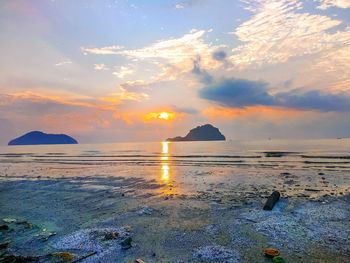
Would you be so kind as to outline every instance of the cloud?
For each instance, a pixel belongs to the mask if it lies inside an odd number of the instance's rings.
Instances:
[[[110,46],[99,48],[86,48],[82,47],[81,49],[86,56],[88,53],[102,55],[109,55],[118,54],[118,51],[123,49],[123,46],[122,46],[112,45],[114,46]]]
[[[275,95],[276,103],[282,106],[301,109],[306,109],[324,111],[350,111],[350,96],[343,94],[337,94],[323,93],[317,90],[301,93],[297,91],[291,90],[293,91],[283,93],[279,93]]]
[[[225,79],[215,84],[202,88],[199,93],[200,97],[209,100],[213,101],[218,102],[223,105],[231,107],[242,107],[254,105],[272,105],[274,102],[274,98],[268,93],[267,88],[268,87],[266,83],[262,82],[245,80],[241,79]]]
[[[178,38],[174,38],[157,41],[144,47],[136,49],[127,49],[120,46],[114,46],[98,48],[86,48],[82,47],[82,51],[86,54],[105,55],[118,55],[126,57],[131,61],[148,61],[149,63],[156,64],[162,71],[155,79],[163,80],[167,78],[170,79],[174,79],[181,74],[191,71],[194,59],[200,55],[202,62],[202,66],[209,69],[217,68],[221,63],[213,58],[212,54],[221,47],[219,46],[215,46],[204,41],[205,30],[200,30],[192,29],[190,32]],[[131,74],[128,70],[128,68],[121,68],[119,72],[114,73],[121,78],[125,77],[125,73]]]
[[[292,58],[300,57],[302,58],[308,55],[333,51],[336,49],[344,48],[349,46],[350,28],[333,33],[329,32],[343,22],[324,15],[319,15],[303,12],[303,7],[301,2],[296,0],[244,0],[250,7],[250,11],[254,12],[253,16],[248,20],[237,27],[232,34],[238,37],[242,44],[232,50],[233,54],[229,59],[238,67],[243,68],[254,65],[261,65],[282,63]]]
[[[146,81],[140,80],[134,80],[132,81],[127,81],[124,83],[120,84],[120,88],[123,90],[131,92],[140,92],[138,91],[149,89],[149,85],[151,84],[144,82]]]
[[[201,67],[201,59],[199,56],[197,59],[193,60],[193,64],[192,73],[198,76],[203,83],[211,83],[213,79],[213,78],[206,70]]]
[[[177,9],[184,9],[186,6],[184,4],[180,3],[178,4],[176,4],[175,7]]]
[[[94,64],[94,69],[97,70],[109,70],[109,68],[104,64]]]
[[[319,4],[318,8],[323,10],[327,9],[331,7],[346,8],[350,8],[350,0],[318,0],[319,3],[320,1],[320,6]]]
[[[221,50],[216,50],[218,51],[213,52],[213,58],[216,60],[221,61],[225,60],[226,56],[227,58],[227,53],[225,51]]]
[[[125,66],[121,66],[118,71],[113,72],[112,74],[116,76],[121,79],[123,79],[125,76],[130,75],[134,73],[134,70],[129,67]]]
[[[175,7],[177,9],[182,9],[193,6],[199,2],[199,0],[185,0],[187,1],[183,1],[176,4]]]
[[[306,110],[329,111],[350,111],[350,96],[342,93],[336,94],[322,92],[317,90],[304,92],[300,90],[294,90],[272,94],[267,83],[259,81],[253,81],[241,79],[223,79],[223,80],[215,82],[203,88],[199,92],[199,96],[204,99],[215,102],[223,106],[234,108],[242,108],[252,106],[261,106],[282,107]]]
[[[69,60],[65,60],[67,61],[62,61],[55,64],[55,66],[60,66],[72,64],[73,62]]]

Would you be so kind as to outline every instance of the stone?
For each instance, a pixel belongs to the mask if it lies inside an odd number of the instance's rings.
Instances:
[[[119,235],[118,232],[108,232],[104,234],[102,240],[108,241],[107,240],[117,239]]]
[[[8,230],[9,229],[8,225],[4,224],[3,224],[1,225],[0,226],[0,230]]]
[[[51,254],[55,257],[62,259],[63,261],[68,262],[72,261],[74,258],[74,254],[73,254],[69,252],[66,251],[62,252],[58,252]]]
[[[280,253],[278,249],[272,248],[268,248],[264,250],[264,254],[268,257],[271,257],[272,258],[280,255]]]
[[[263,208],[263,210],[272,210],[274,206],[278,201],[280,197],[280,193],[278,191],[274,191],[268,198]]]
[[[120,244],[124,250],[128,249],[132,247],[132,238],[130,237],[128,237],[124,239]]]
[[[9,224],[14,223],[18,220],[15,219],[13,218],[4,218],[3,220],[4,222]]]
[[[0,243],[0,249],[5,249],[9,247],[10,243],[11,242],[2,242],[4,243]]]
[[[18,263],[35,262],[39,262],[39,257],[34,256],[30,256],[12,255],[5,255],[1,260],[2,263]]]
[[[38,236],[42,241],[46,241],[53,236],[54,236],[58,233],[54,232],[46,232],[46,233],[38,235]]]

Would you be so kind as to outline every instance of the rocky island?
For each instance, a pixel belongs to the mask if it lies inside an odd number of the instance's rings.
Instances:
[[[53,144],[78,144],[77,140],[67,135],[63,134],[49,134],[39,131],[33,131],[12,140],[8,143],[9,146],[16,145],[34,145]]]
[[[206,125],[198,126],[195,128],[190,130],[190,132],[184,137],[179,136],[172,138],[168,138],[167,141],[175,141],[173,142],[180,141],[221,141],[226,140],[225,136],[219,131],[219,129],[210,124],[204,124]]]

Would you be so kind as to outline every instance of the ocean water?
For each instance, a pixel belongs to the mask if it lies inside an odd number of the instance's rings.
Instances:
[[[18,222],[29,222],[34,226],[27,230],[20,224],[10,223],[11,232],[0,232],[0,240],[11,240],[10,252],[29,255],[47,255],[39,262],[53,262],[50,253],[61,251],[71,251],[77,258],[93,251],[98,253],[82,262],[134,262],[135,258],[141,257],[148,262],[203,262],[196,256],[196,249],[206,251],[215,246],[214,251],[226,251],[234,262],[267,262],[261,255],[261,249],[266,246],[281,247],[288,262],[338,262],[342,262],[348,250],[348,196],[350,192],[350,139],[329,140],[287,140],[200,142],[163,142],[27,146],[0,146],[0,218],[14,219]],[[105,242],[101,236],[107,231],[119,231],[124,234],[129,228],[134,244],[131,250],[123,251],[120,247],[120,238]],[[273,214],[266,214],[260,207],[273,190],[281,191],[282,200]],[[234,261],[237,255],[246,260]],[[302,252],[306,248],[311,255],[306,255]],[[214,262],[226,262],[224,257]]]
[[[246,166],[259,168],[267,166],[276,167],[288,167],[310,169],[327,169],[348,170],[350,166],[350,139],[332,139],[328,140],[277,140],[255,141],[237,141],[189,142],[156,142],[134,143],[89,144],[71,145],[8,146],[0,146],[0,162],[4,164],[35,163],[50,164],[97,165],[156,166],[160,166],[166,163],[172,166]],[[273,152],[279,152],[275,156]],[[273,153],[268,155],[269,151]]]
[[[108,176],[137,177],[147,180],[154,180],[158,183],[169,184],[178,184],[177,193],[192,192],[198,190],[204,184],[212,182],[224,182],[228,184],[245,183],[260,183],[269,183],[269,178],[280,173],[291,173],[299,175],[301,180],[306,179],[315,184],[319,174],[325,173],[343,190],[343,186],[348,188],[348,178],[350,171],[350,139],[333,139],[329,140],[281,140],[247,141],[186,142],[156,142],[134,143],[96,144],[66,145],[16,146],[0,147],[0,161],[1,171],[0,176],[13,177],[43,177],[54,178],[99,176],[104,177]],[[302,181],[301,188],[309,184]]]

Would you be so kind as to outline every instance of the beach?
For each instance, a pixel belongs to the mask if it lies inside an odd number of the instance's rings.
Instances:
[[[1,147],[0,196],[0,220],[10,229],[1,231],[1,244],[8,243],[1,251],[3,259],[9,255],[31,256],[37,262],[108,262],[135,262],[136,258],[148,262],[273,262],[263,254],[264,248],[276,247],[287,262],[349,262],[350,252],[350,194],[350,139],[341,140],[233,142],[192,142],[170,143],[166,142],[99,145]],[[271,212],[263,210],[264,202],[273,191],[280,191],[281,197]]]

